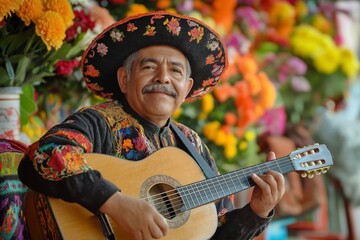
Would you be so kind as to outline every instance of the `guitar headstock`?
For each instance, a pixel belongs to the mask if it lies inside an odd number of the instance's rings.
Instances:
[[[293,151],[289,154],[290,159],[291,159],[293,164],[296,171],[302,172],[301,177],[307,177],[312,178],[316,174],[318,175],[327,172],[331,165],[333,165],[332,157],[330,152],[324,144],[316,144],[304,147],[303,147]]]

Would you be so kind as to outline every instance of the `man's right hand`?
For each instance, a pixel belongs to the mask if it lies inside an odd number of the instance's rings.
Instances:
[[[147,202],[130,196],[125,195],[119,192],[118,192],[113,195],[101,206],[100,211],[105,214],[112,218],[118,225],[122,230],[130,234],[134,239],[138,240],[159,239],[163,237],[167,234],[168,230],[168,225],[165,218],[160,214],[156,210],[156,209]]]

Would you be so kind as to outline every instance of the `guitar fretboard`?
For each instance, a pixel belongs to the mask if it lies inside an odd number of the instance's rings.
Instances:
[[[270,170],[276,171],[285,174],[294,171],[295,169],[289,157],[284,157],[261,164],[249,167],[222,175],[194,183],[189,185],[178,187],[177,190],[183,201],[184,205],[181,211],[186,211],[211,202],[224,197],[247,189],[255,185],[251,178],[251,174],[255,173],[258,175],[264,174]]]

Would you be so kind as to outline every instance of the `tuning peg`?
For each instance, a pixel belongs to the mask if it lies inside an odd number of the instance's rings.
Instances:
[[[306,178],[307,177],[307,173],[305,172],[304,171],[301,175],[302,178]]]
[[[319,160],[315,163],[318,165],[322,165],[322,164],[321,160]]]
[[[317,170],[315,171],[316,175],[321,175],[322,173],[322,171],[321,170]]]
[[[301,166],[305,168],[309,167],[308,166],[308,163],[304,162],[306,163],[302,163]]]
[[[328,169],[329,168],[324,168],[320,171],[324,174],[327,173]]]
[[[312,179],[314,176],[314,174],[313,173],[309,173],[308,176],[308,178]]]

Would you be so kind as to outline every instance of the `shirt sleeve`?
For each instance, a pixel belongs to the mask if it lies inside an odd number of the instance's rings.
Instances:
[[[90,109],[78,112],[72,115],[62,123],[49,130],[40,140],[29,146],[27,151],[18,168],[18,175],[22,182],[35,191],[70,202],[75,202],[81,205],[90,211],[96,213],[103,203],[112,195],[119,190],[115,185],[104,179],[98,171],[92,169],[88,166],[83,154],[93,152],[106,154],[110,154],[112,150],[112,140],[110,132],[104,119],[95,111]]]
[[[249,204],[248,204],[241,208],[235,209],[232,199],[232,196],[227,196],[216,203],[216,206],[218,214],[218,227],[215,234],[211,239],[214,240],[230,239],[237,240],[235,239],[244,240],[251,239],[257,236],[263,232],[270,222],[274,214],[274,209],[267,218],[263,218],[254,213]],[[219,174],[216,164],[208,148],[195,131],[185,130],[186,127],[180,124],[179,126],[188,137],[189,139],[195,146],[200,153],[205,159],[208,163],[211,168],[218,174]]]

